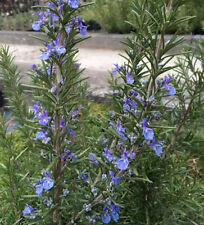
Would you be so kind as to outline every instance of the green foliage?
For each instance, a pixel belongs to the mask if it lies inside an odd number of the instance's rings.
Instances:
[[[1,16],[0,14],[0,30],[4,30],[21,31],[27,31],[31,30],[32,24],[32,23],[36,18],[36,16],[35,16],[29,12],[23,12],[25,13],[21,13],[15,14],[11,16]]]
[[[19,222],[21,219],[21,214],[24,207],[24,204],[22,196],[23,194],[27,193],[26,176],[24,176],[25,168],[29,169],[28,164],[29,159],[28,157],[25,139],[20,131],[16,131],[7,135],[5,130],[7,130],[4,119],[1,116],[0,121],[1,126],[0,131],[0,175],[1,173],[0,182],[0,199],[1,203],[0,212],[0,224],[15,224],[15,222]]]
[[[76,34],[81,33],[82,23],[70,25],[77,14],[78,8],[67,5],[50,7],[46,6],[42,8],[57,15],[58,20],[52,15],[44,15],[49,23],[40,23],[40,27],[47,35],[46,41],[42,40],[47,48],[41,52],[50,56],[43,59],[41,64],[33,67],[28,73],[32,79],[32,84],[22,86],[17,68],[13,63],[13,58],[7,47],[2,47],[0,53],[0,62],[6,94],[9,98],[9,104],[20,126],[18,129],[20,133],[7,135],[5,121],[1,118],[0,135],[2,160],[1,167],[4,175],[0,182],[0,187],[5,191],[0,196],[3,204],[0,216],[2,224],[36,224],[45,225],[56,224],[60,225],[77,224],[97,224],[108,223],[148,225],[193,225],[202,223],[204,219],[203,190],[203,171],[199,164],[203,161],[200,153],[195,154],[192,150],[195,146],[199,148],[200,140],[195,131],[198,129],[203,130],[202,124],[203,118],[203,92],[204,88],[203,69],[196,68],[196,63],[203,60],[203,45],[201,41],[195,48],[184,51],[175,66],[169,67],[167,63],[179,54],[170,54],[170,50],[177,47],[183,42],[183,38],[179,38],[174,34],[167,43],[164,37],[167,30],[184,23],[191,17],[175,18],[176,11],[181,4],[181,1],[141,1],[133,1],[130,20],[128,24],[134,32],[125,42],[126,50],[123,56],[126,60],[124,64],[116,67],[118,76],[112,73],[110,83],[114,93],[110,95],[113,103],[111,108],[94,103],[88,104],[86,97],[86,89],[80,77],[83,70],[76,64],[77,44],[83,40]],[[30,89],[36,102],[34,108],[29,109],[25,102],[25,97],[23,92],[25,87]],[[23,203],[29,203],[36,211],[22,215]],[[22,144],[15,146],[15,135],[22,140]],[[176,74],[173,79],[167,76],[173,68]],[[48,181],[54,186],[45,189]],[[45,117],[42,122],[42,115],[46,108]],[[63,53],[57,52],[59,45]],[[50,206],[44,203],[51,200]],[[107,110],[114,110],[108,114]],[[52,26],[55,21],[57,26]],[[47,47],[47,42],[52,45]],[[4,154],[7,148],[8,154]]]
[[[130,13],[131,4],[132,0],[126,0],[118,1],[110,0],[106,1],[102,0],[97,0],[94,5],[82,11],[82,14],[85,20],[89,21],[90,20],[96,20],[102,27],[102,29],[111,33],[129,33],[132,28],[125,22],[129,19]]]
[[[112,75],[110,82],[114,91],[118,91],[113,97],[115,105],[116,116],[115,121],[119,120],[128,133],[133,132],[137,135],[140,130],[141,122],[138,122],[144,117],[149,118],[151,128],[153,128],[158,140],[163,140],[163,146],[165,150],[165,154],[160,158],[152,154],[148,147],[141,143],[141,138],[142,134],[138,135],[134,144],[130,148],[126,143],[126,148],[136,151],[137,155],[135,164],[128,166],[131,172],[124,175],[123,191],[120,196],[123,201],[122,208],[121,224],[146,224],[151,225],[159,224],[163,225],[172,224],[200,224],[204,218],[203,191],[203,171],[201,165],[203,154],[200,148],[200,153],[195,154],[192,149],[196,147],[202,147],[203,141],[195,136],[197,129],[202,130],[203,118],[203,91],[204,89],[203,70],[196,67],[197,63],[202,62],[203,56],[203,47],[199,44],[196,53],[187,51],[183,52],[183,56],[178,59],[178,64],[173,68],[167,66],[167,62],[176,56],[169,53],[169,50],[178,46],[183,40],[173,36],[169,42],[164,42],[164,36],[167,30],[173,26],[178,26],[189,19],[175,20],[176,4],[171,7],[165,7],[165,1],[159,3],[154,1],[148,3],[140,2],[135,3],[133,10],[133,20],[129,22],[137,31],[132,38],[128,38],[126,42],[127,49],[125,55],[123,55],[127,62],[118,69],[119,77]],[[161,95],[159,83],[161,83],[163,74],[167,75],[172,68],[177,72],[172,82],[177,91],[176,96]],[[128,113],[124,116],[124,99],[135,100],[130,93],[132,89],[136,91],[138,100],[142,97],[143,103],[137,100],[137,116],[127,108]],[[127,71],[134,77],[134,85],[127,85]],[[151,113],[157,113],[161,113],[161,117],[151,120]],[[121,84],[120,79],[125,82]],[[166,1],[167,4],[172,1]],[[134,128],[135,124],[139,125]]]
[[[92,20],[96,20],[101,25],[103,30],[112,33],[128,33],[135,29],[125,22],[127,21],[133,21],[132,15],[131,13],[133,7],[131,3],[135,1],[127,0],[95,0],[95,5],[88,8],[82,11],[83,16],[87,21]],[[176,5],[178,2],[180,6],[176,12],[175,17],[176,19],[187,16],[192,16],[196,18],[186,21],[175,26],[169,27],[166,31],[166,33],[174,34],[172,33],[187,34],[192,32],[195,33],[203,33],[204,23],[204,8],[202,0],[186,0],[182,1],[175,1]],[[161,0],[153,1],[157,4],[162,4]]]

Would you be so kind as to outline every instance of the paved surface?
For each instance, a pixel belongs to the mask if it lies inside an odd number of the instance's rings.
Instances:
[[[120,42],[124,42],[125,38],[130,37],[132,37],[128,34],[109,34],[104,32],[98,31],[100,32],[88,32],[87,36],[92,37],[88,39],[87,39],[79,44],[80,47],[84,48],[101,49],[105,49],[120,50],[125,48],[125,46]],[[0,31],[0,43],[12,44],[23,45],[39,45],[40,41],[36,39],[32,38],[32,36],[36,36],[39,38],[45,38],[45,34],[44,34],[40,32],[31,32],[25,31],[27,32],[19,31]],[[202,38],[204,38],[204,35],[184,35],[184,43],[180,45],[179,49],[184,48],[182,47],[186,44],[191,44],[196,42]],[[165,38],[165,42],[169,40],[173,36],[171,35],[165,35],[164,40]],[[183,36],[179,36],[179,38],[181,37]],[[177,49],[178,51],[178,46]]]
[[[120,53],[115,50],[90,49],[84,48],[80,48],[77,58],[82,68],[86,68],[83,75],[84,77],[88,77],[88,82],[90,86],[89,89],[92,94],[98,96],[104,97],[104,94],[108,92],[109,90],[107,81],[109,77],[109,70],[113,69],[113,64],[116,63],[122,64],[125,61],[118,54]],[[25,75],[27,70],[29,69],[31,64],[35,64],[40,63],[40,46],[18,45],[10,45],[10,49],[16,57],[15,58],[15,62],[19,67],[20,72],[23,74],[23,78],[22,83],[29,83],[30,80],[28,76]]]
[[[109,71],[113,68],[113,64],[117,63],[120,65],[124,62],[123,58],[119,56],[119,53],[123,53],[125,47],[121,43],[128,35],[114,34],[110,34],[98,32],[99,33],[87,33],[90,38],[82,42],[78,45],[79,49],[79,53],[77,57],[83,68],[86,68],[84,72],[83,76],[88,77],[88,82],[90,86],[89,90],[91,91],[94,96],[104,97],[104,95],[110,91],[108,85]],[[23,76],[23,83],[29,83],[29,77],[25,75],[31,64],[40,63],[40,54],[41,42],[30,37],[34,35],[42,38],[43,34],[39,32],[1,31],[0,32],[0,44],[8,44],[16,57],[15,61],[18,66],[20,71]],[[196,42],[201,38],[204,38],[204,36],[197,35],[195,36],[189,35],[185,35],[185,44],[188,44]],[[165,35],[165,42],[171,38],[171,35]],[[171,66],[174,64],[175,58],[167,65]],[[180,51],[180,48],[177,48],[176,51]]]
[[[77,58],[82,67],[82,68],[86,68],[84,72],[83,76],[88,77],[88,82],[90,86],[89,90],[92,94],[94,96],[104,97],[110,90],[108,86],[108,79],[110,75],[109,71],[113,68],[113,64],[117,62],[120,66],[124,62],[123,58],[119,56],[119,50],[98,49],[88,48],[90,49],[84,48],[80,48]],[[19,67],[21,74],[23,74],[23,78],[22,83],[29,83],[30,79],[26,74],[25,76],[27,70],[29,69],[31,64],[35,64],[40,63],[40,45],[14,45],[10,44],[10,49],[16,57],[15,62]],[[174,65],[175,57],[168,65],[170,66]],[[121,49],[120,53],[123,53]],[[200,67],[200,64],[197,66]]]

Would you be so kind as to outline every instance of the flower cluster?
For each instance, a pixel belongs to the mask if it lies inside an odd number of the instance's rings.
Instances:
[[[59,35],[58,35],[55,41],[48,43],[47,42],[45,43],[47,47],[47,50],[41,53],[41,56],[40,56],[42,60],[48,60],[52,54],[56,53],[57,55],[61,55],[66,53],[66,50],[64,46],[59,44]]]
[[[146,146],[153,150],[158,158],[163,152],[163,145],[161,141],[156,141],[154,129],[149,125],[158,121],[161,117],[161,113],[155,110],[157,105],[154,95],[147,98],[145,94],[140,90],[147,87],[147,82],[140,83],[142,88],[136,88],[135,83],[135,77],[128,71],[126,71],[125,66],[120,66],[116,63],[112,73],[113,75],[119,72],[123,79],[127,88],[126,92],[122,88],[114,91],[113,95],[118,102],[122,109],[120,113],[124,116],[118,116],[114,113],[110,113],[110,118],[109,125],[115,137],[113,142],[109,142],[109,140],[103,138],[102,143],[104,150],[103,154],[104,158],[101,158],[94,153],[89,154],[89,162],[92,164],[99,165],[100,163],[97,159],[103,160],[107,164],[114,169],[108,171],[108,174],[102,174],[101,180],[107,184],[107,191],[111,191],[112,198],[119,187],[123,174],[127,174],[128,176],[134,172],[131,169],[133,163],[136,158],[136,154]],[[112,218],[117,223],[119,219],[119,206],[115,207],[113,202],[108,206],[110,207],[104,206],[104,211],[101,215],[101,219],[104,224],[109,224]],[[160,87],[160,90],[168,90],[167,95],[174,95],[176,92],[175,88],[169,84],[172,78],[165,77],[165,79]],[[144,112],[147,107],[154,112],[145,117],[144,116]],[[108,176],[112,180],[109,184]],[[134,125],[135,117],[137,122]],[[131,123],[129,123],[131,118],[133,118]]]
[[[120,209],[118,204],[115,204],[111,201],[109,201],[109,203],[110,211],[107,206],[104,206],[104,212],[105,213],[101,214],[101,219],[103,223],[108,224],[111,220],[111,216],[114,222],[118,222],[119,218],[119,214],[118,213]]]
[[[36,189],[36,193],[37,195],[41,195],[42,194],[44,190],[50,190],[54,185],[54,180],[50,178],[50,174],[49,172],[45,172],[44,175],[45,175],[43,179],[41,178],[40,177],[40,181],[33,184],[33,185]]]
[[[39,20],[34,22],[32,26],[33,30],[38,31],[42,28],[40,27],[44,25],[49,25],[49,27],[55,28],[55,24],[52,23],[56,22],[60,21],[59,20],[58,16],[61,16],[62,14],[62,7],[63,7],[65,3],[71,7],[71,8],[76,9],[79,7],[80,3],[80,1],[78,0],[68,0],[62,1],[64,0],[60,0],[56,2],[58,3],[49,2],[48,1],[47,6],[48,7],[45,12],[41,12],[38,14],[37,15],[39,18]],[[53,8],[57,9],[58,15],[52,12],[49,7],[53,7]],[[49,14],[51,16],[52,24],[51,22],[50,24],[49,18]]]
[[[31,207],[31,206],[26,203],[26,206],[24,210],[23,211],[23,215],[30,215],[34,213],[35,212],[34,208]]]

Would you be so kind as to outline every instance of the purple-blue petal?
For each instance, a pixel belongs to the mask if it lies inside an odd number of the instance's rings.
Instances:
[[[108,224],[110,222],[111,218],[109,214],[102,214],[101,217],[102,222],[106,224]]]
[[[80,34],[83,36],[85,36],[87,32],[87,27],[85,26],[81,26],[80,30]]]
[[[46,52],[42,52],[40,58],[43,60],[48,60],[50,56],[51,55],[49,51],[44,51]]]
[[[22,211],[23,213],[23,215],[29,215],[33,213],[34,211],[34,210],[30,205],[26,204],[27,205],[26,208]]]
[[[42,194],[43,190],[43,185],[41,184],[39,184],[35,186],[36,190],[36,192],[35,190],[36,194],[40,196]]]
[[[112,217],[112,219],[116,222],[118,222],[119,218],[119,214],[115,211],[111,211],[110,213]]]
[[[154,132],[153,129],[145,127],[143,129],[143,134],[146,140],[153,140],[154,136]]]
[[[54,185],[54,180],[50,178],[47,178],[43,179],[43,188],[46,190],[50,190]]]
[[[159,156],[163,153],[162,146],[158,144],[155,144],[151,147],[155,150],[155,154],[158,156]]]
[[[66,50],[64,46],[59,46],[61,47],[56,47],[56,49],[55,49],[58,55],[65,54],[66,52]]]
[[[129,75],[131,74],[127,72],[126,75],[126,82],[129,84],[133,84],[134,83],[134,79],[133,76]]]
[[[65,30],[68,35],[71,31],[71,27],[70,26],[66,26],[65,29]]]
[[[35,21],[34,23],[33,21],[32,28],[34,31],[39,31],[41,27],[42,23],[41,21]]]
[[[176,94],[176,89],[172,86],[168,86],[168,87],[167,91],[168,89],[167,95],[172,96]]]
[[[129,162],[128,158],[124,157],[122,158],[117,161],[117,165],[118,169],[122,170],[126,170],[129,164]]]
[[[80,1],[78,0],[70,0],[68,1],[71,8],[77,9],[79,7]]]

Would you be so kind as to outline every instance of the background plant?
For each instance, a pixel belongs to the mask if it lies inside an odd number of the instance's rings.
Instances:
[[[82,13],[85,20],[89,21],[90,20],[95,20],[101,25],[102,29],[108,32],[112,33],[129,33],[135,29],[124,21],[132,21],[132,12],[131,14],[132,8],[131,1],[127,0],[95,0],[95,5],[85,9]],[[182,17],[189,16],[196,16],[193,20],[182,22],[184,23],[171,27],[170,25],[166,31],[167,34],[172,34],[176,32],[180,34],[184,34],[192,32],[196,34],[199,33],[203,33],[204,9],[202,2],[202,0],[197,0],[195,1],[191,0],[180,1],[180,6],[176,12],[175,16],[177,19]],[[158,0],[158,4],[162,3],[162,0]]]

